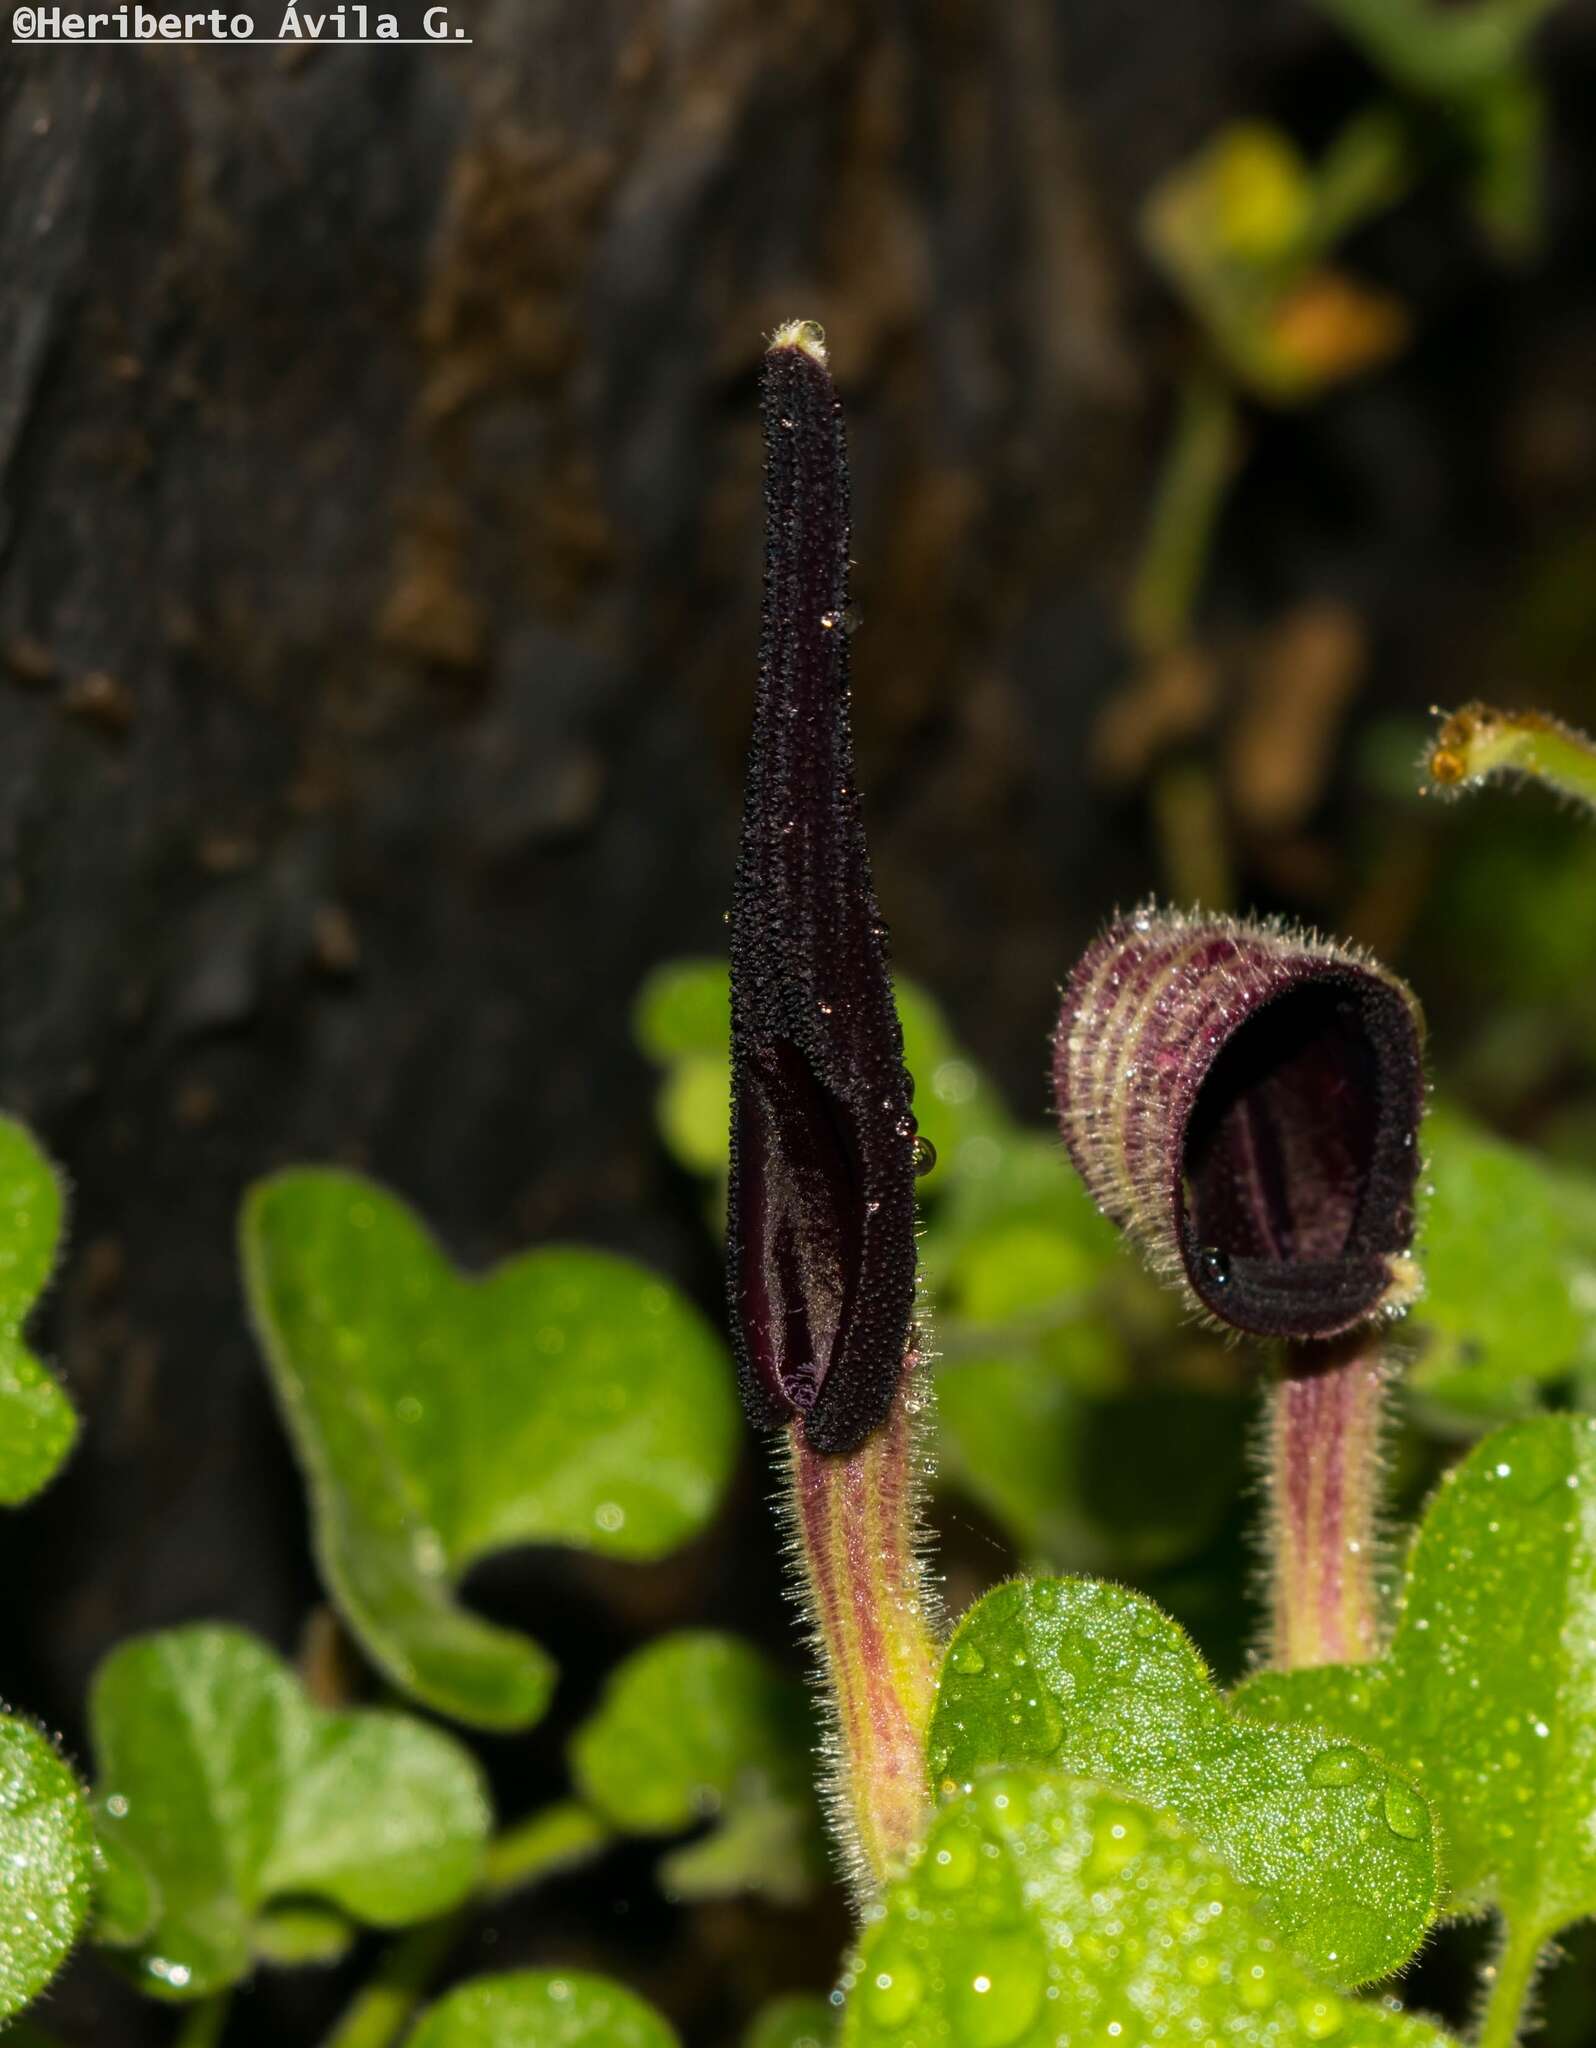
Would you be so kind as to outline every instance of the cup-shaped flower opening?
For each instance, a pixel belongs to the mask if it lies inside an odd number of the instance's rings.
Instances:
[[[808,1445],[824,1453],[853,1451],[889,1415],[908,1351],[915,1292],[915,1117],[855,784],[849,694],[847,471],[840,409],[813,330],[783,330],[767,357],[761,391],[766,457],[766,573],[761,665],[731,927],[733,1108],[728,1221],[728,1297],[745,1403],[761,1427],[801,1415]]]
[[[1095,1198],[1217,1321],[1250,1334],[1306,1340],[1330,1338],[1409,1304],[1419,1286],[1410,1252],[1423,1096],[1422,1027],[1415,999],[1393,975],[1357,954],[1283,929],[1144,912],[1111,928],[1084,956],[1067,988],[1055,1050],[1055,1093],[1066,1143]]]

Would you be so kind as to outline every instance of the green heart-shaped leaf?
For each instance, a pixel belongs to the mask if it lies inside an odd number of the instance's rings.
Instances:
[[[1428,1341],[1412,1378],[1416,1392],[1461,1419],[1489,1423],[1534,1403],[1537,1384],[1591,1363],[1596,1344],[1596,1181],[1498,1140],[1451,1109],[1436,1108],[1425,1121],[1425,1148],[1435,1192],[1427,1202],[1420,1235],[1427,1289],[1413,1320]]]
[[[54,1268],[61,1234],[63,1207],[61,1184],[51,1165],[22,1123],[0,1115],[0,1504],[14,1505],[36,1494],[58,1470],[75,1440],[77,1422],[71,1404],[55,1379],[23,1342],[23,1327]]]
[[[1413,1954],[1431,1917],[1438,1881],[1431,1817],[1422,1799],[1368,1750],[1303,1729],[1268,1729],[1233,1716],[1215,1690],[1199,1655],[1179,1626],[1143,1597],[1092,1579],[1012,1581],[988,1594],[965,1616],[947,1651],[928,1743],[932,1779],[947,1791],[994,1764],[1046,1763],[1075,1776],[1115,1784],[1134,1797],[1174,1813],[1255,1892],[1260,1912],[1311,1967],[1340,1984],[1355,1985],[1387,1974]]]
[[[1399,1618],[1388,1655],[1378,1663],[1256,1675],[1234,1695],[1238,1710],[1278,1723],[1312,1722],[1377,1747],[1425,1789],[1446,1841],[1447,1909],[1461,1914],[1497,1906],[1521,1943],[1534,1945],[1596,1907],[1596,1518],[1596,1419],[1541,1417],[1500,1430],[1446,1475],[1414,1540]]]
[[[88,1803],[75,1775],[40,1731],[22,1719],[0,1715],[0,1965],[0,2021],[25,2007],[58,1971],[78,1937],[88,1913],[93,1890],[94,1838]]]
[[[743,2048],[830,2048],[836,2037],[839,2013],[826,1998],[807,1995],[795,1995],[774,2000],[757,2015],[744,2038]]]
[[[350,1920],[335,1909],[300,1900],[268,1906],[257,1917],[253,1932],[253,1948],[259,1960],[280,1965],[328,1964],[339,1960],[352,1946],[357,1930]]]
[[[674,1835],[713,1815],[715,1831],[667,1859],[663,1872],[668,1889],[682,1898],[759,1891],[782,1903],[798,1903],[812,1891],[825,1869],[824,1843],[810,1781],[814,1734],[805,1693],[749,1644],[730,1636],[700,1631],[666,1637],[633,1655],[611,1676],[597,1712],[576,1732],[569,1749],[574,1780],[584,1799],[618,1830],[641,1835]]]
[[[1156,2039],[1239,2048],[1443,2048],[1445,2036],[1423,2021],[1352,1999],[1307,1975],[1254,1913],[1249,1896],[1221,1860],[1175,1820],[1114,1792],[1045,1772],[1016,1770],[990,1774],[938,1814],[914,1869],[891,1887],[852,1967],[842,2043],[851,2048],[1055,2048],[1058,2042],[1137,2048]]]
[[[479,1771],[458,1742],[410,1716],[384,1711],[330,1712],[313,1707],[293,1673],[264,1645],[241,1630],[194,1626],[133,1640],[114,1651],[96,1674],[90,1702],[102,1830],[115,1853],[147,1872],[154,1918],[134,1936],[142,1985],[158,1995],[198,1998],[244,1976],[257,1949],[280,1950],[282,1927],[271,1915],[276,1901],[313,1902],[374,1926],[391,1927],[434,1916],[461,1901],[477,1878],[491,1817]],[[102,1918],[96,1933],[107,1942],[126,1940],[126,1926]]]
[[[285,1418],[310,1487],[318,1555],[329,1591],[365,1648],[396,1683],[425,1704],[481,1727],[524,1727],[545,1709],[553,1675],[547,1655],[526,1637],[481,1621],[458,1604],[454,1588],[473,1562],[513,1544],[556,1543],[628,1559],[656,1559],[701,1530],[716,1506],[736,1453],[738,1430],[730,1370],[720,1343],[703,1318],[659,1278],[622,1259],[576,1248],[532,1251],[477,1279],[460,1274],[404,1203],[371,1182],[343,1171],[308,1169],[282,1173],[252,1188],[243,1210],[242,1249],[251,1305]]]
[[[626,1989],[604,1978],[584,1973],[527,1971],[477,1979],[465,1984],[434,2005],[408,2037],[404,2048],[678,2048],[678,2037],[661,2017]]]

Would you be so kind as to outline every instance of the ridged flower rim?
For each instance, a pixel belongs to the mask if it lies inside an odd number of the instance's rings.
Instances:
[[[1411,1246],[1424,1093],[1422,1016],[1404,982],[1361,951],[1286,925],[1158,910],[1150,903],[1110,925],[1081,958],[1065,989],[1052,1063],[1056,1108],[1070,1155],[1096,1200],[1201,1312],[1224,1327],[1260,1336],[1321,1340],[1403,1311],[1421,1290]]]

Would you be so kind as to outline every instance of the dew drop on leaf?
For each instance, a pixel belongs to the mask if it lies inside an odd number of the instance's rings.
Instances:
[[[1384,1811],[1387,1824],[1393,1833],[1404,1839],[1418,1839],[1422,1836],[1424,1824],[1424,1806],[1417,1794],[1399,1780],[1392,1778],[1387,1781],[1384,1797]]]
[[[870,2019],[879,2027],[894,2029],[907,2023],[923,2000],[923,1979],[919,1967],[902,1947],[894,1946],[878,1953],[873,1960],[873,1968],[861,1987],[861,2000]]]
[[[1342,2030],[1344,2010],[1339,2000],[1315,1997],[1304,2001],[1298,2006],[1298,2018],[1305,2036],[1315,2042],[1330,2040]]]
[[[953,2012],[955,2038],[963,2048],[1007,2048],[1027,2033],[1041,2006],[1045,1984],[1045,1965],[1036,1939],[1027,1933],[987,1932],[969,1948],[980,1959],[966,1969],[955,2000]]]
[[[1362,1752],[1349,1746],[1339,1746],[1322,1752],[1311,1761],[1308,1772],[1309,1782],[1321,1788],[1354,1783],[1364,1776],[1368,1768],[1368,1760]]]
[[[967,1832],[950,1833],[933,1854],[927,1866],[927,1880],[932,1889],[944,1893],[963,1890],[970,1884],[978,1869],[979,1848],[974,1837]]]

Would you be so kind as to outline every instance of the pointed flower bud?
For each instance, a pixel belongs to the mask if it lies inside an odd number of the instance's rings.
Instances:
[[[765,361],[761,391],[766,463],[766,558],[760,674],[731,925],[733,1106],[728,1228],[728,1294],[745,1404],[759,1427],[801,1416],[808,1446],[825,1454],[855,1450],[890,1414],[909,1342],[915,1287],[915,1120],[857,795],[849,715],[848,494],[843,422],[817,329],[798,322],[777,332]]]
[[[1053,1053],[1056,1105],[1069,1153],[1095,1199],[1199,1305],[1221,1323],[1256,1336],[1325,1339],[1406,1307],[1420,1287],[1410,1250],[1423,1092],[1421,1014],[1405,984],[1363,955],[1284,928],[1144,910],[1108,929],[1084,955],[1067,984]]]

